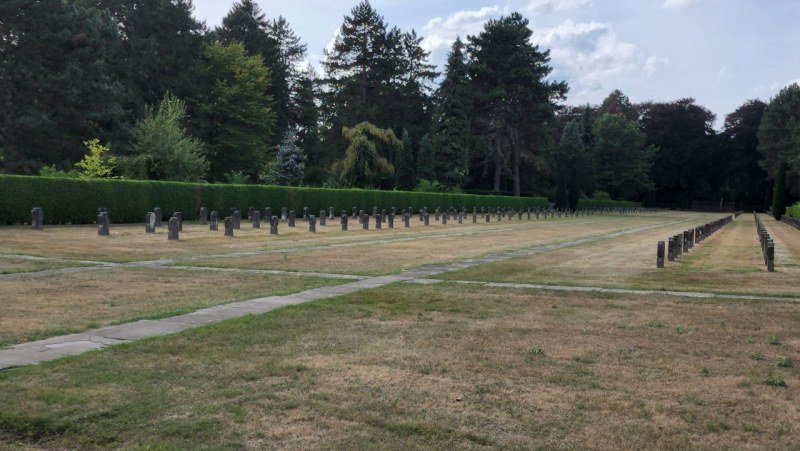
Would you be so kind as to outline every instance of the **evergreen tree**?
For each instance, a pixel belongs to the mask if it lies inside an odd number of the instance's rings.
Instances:
[[[277,155],[274,160],[268,167],[267,174],[264,179],[265,183],[286,186],[299,186],[302,182],[304,173],[306,157],[301,148],[296,145],[297,137],[295,133],[290,131],[286,133],[285,137],[278,149]]]
[[[202,49],[202,35],[205,27],[193,17],[194,7],[191,0],[96,0],[97,6],[110,13],[122,38],[122,51],[118,59],[120,76],[129,92],[130,109],[137,116],[141,115],[146,105],[156,105],[169,90],[184,97],[192,88],[189,76],[193,64],[200,56]]]
[[[157,110],[150,106],[146,106],[144,118],[133,127],[131,148],[135,156],[129,159],[127,177],[149,179],[183,181],[196,181],[204,179],[210,165],[203,154],[204,150],[202,142],[190,136],[184,125],[186,118],[186,103],[168,92],[160,103]]]
[[[541,51],[530,43],[532,32],[528,27],[528,20],[514,12],[510,16],[488,21],[479,36],[469,36],[470,72],[475,100],[476,114],[479,119],[477,127],[486,146],[484,154],[484,166],[493,168],[493,190],[499,192],[505,170],[511,173],[514,195],[520,195],[522,158],[533,153],[535,144],[541,137],[546,123],[553,116],[553,102],[563,97],[568,89],[565,83],[544,81],[551,71],[549,64],[549,51]]]
[[[417,156],[417,169],[416,171],[417,181],[426,180],[432,182],[437,180],[436,167],[436,163],[437,157],[434,148],[428,135],[424,135],[420,141]]]
[[[794,83],[784,88],[771,100],[764,111],[758,132],[758,149],[762,156],[759,163],[772,180],[776,179],[782,164],[786,165],[787,184],[793,194],[800,195],[800,85]]]
[[[438,175],[437,180],[450,189],[458,189],[463,186],[467,179],[471,139],[470,118],[471,101],[466,59],[464,52],[465,46],[458,37],[451,48],[447,63],[445,76],[436,95],[437,103],[431,135],[432,146],[437,149],[436,170]]]
[[[407,130],[404,130],[402,137],[402,146],[397,160],[396,171],[396,185],[398,189],[409,191],[413,189],[416,185],[416,175],[413,142]]]
[[[577,208],[577,204],[580,197],[580,186],[578,178],[578,169],[581,165],[585,153],[583,143],[581,137],[581,126],[574,120],[569,122],[563,130],[559,145],[556,154],[556,163],[558,179],[556,205],[557,208],[566,208],[573,209]]]
[[[580,180],[580,185],[582,189],[588,197],[593,197],[595,189],[595,172],[594,149],[594,137],[592,129],[593,123],[593,111],[588,103],[584,108],[581,117],[581,140],[583,145],[584,153],[583,159],[584,163],[578,172],[578,177]]]
[[[775,177],[775,181],[773,190],[772,213],[773,217],[777,220],[780,220],[786,211],[786,178],[787,166],[785,162],[782,162],[779,166]]]
[[[606,113],[599,117],[592,128],[595,139],[595,153],[597,165],[597,178],[598,188],[610,194],[612,198],[624,200],[640,200],[653,188],[649,177],[656,149],[652,146],[648,146],[645,142],[646,138],[635,121],[628,120],[623,115]]]
[[[766,106],[764,102],[757,100],[748,100],[732,113],[726,116],[722,132],[720,136],[726,168],[725,187],[732,199],[736,202],[737,210],[748,209],[762,206],[769,189],[767,182],[767,174],[759,165],[758,138],[757,134]]]
[[[242,44],[234,43],[226,46],[217,41],[204,46],[203,58],[195,66],[196,95],[186,100],[189,107],[191,131],[206,144],[207,155],[210,165],[210,179],[216,181],[225,181],[229,174],[241,172],[254,182],[258,174],[270,159],[272,152],[270,144],[275,114],[271,111],[272,99],[265,94],[269,83],[269,70],[263,65],[260,56],[248,57]]]
[[[125,100],[125,89],[115,74],[121,43],[118,29],[106,12],[77,3],[58,0],[7,0],[0,3],[0,148],[4,149],[3,165],[6,171],[13,173],[36,174],[42,165],[55,165],[63,170],[80,160],[85,150],[83,142],[92,137],[98,137],[104,142],[111,142],[116,146],[125,132],[123,123],[126,113],[122,106]]]
[[[325,50],[323,64],[327,77],[324,81],[326,88],[322,99],[323,119],[326,127],[325,146],[332,154],[328,159],[337,159],[346,146],[339,131],[342,127],[366,121],[381,128],[408,129],[413,139],[427,131],[430,125],[430,113],[429,84],[436,75],[432,66],[427,63],[428,53],[421,46],[421,38],[414,32],[402,33],[397,27],[389,29],[382,16],[377,13],[367,0],[363,0],[351,10],[351,15],[345,17],[337,35],[331,51]],[[396,161],[393,154],[387,156],[390,163]]]
[[[635,106],[631,103],[629,98],[619,90],[615,88],[603,101],[599,109],[598,115],[609,113],[614,114],[620,114],[629,120],[636,121],[639,119],[639,115]]]

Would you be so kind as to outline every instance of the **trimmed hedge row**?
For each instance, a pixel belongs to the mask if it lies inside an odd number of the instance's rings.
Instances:
[[[254,185],[225,185],[151,181],[53,178],[25,176],[0,175],[0,221],[11,224],[30,222],[30,209],[35,206],[44,208],[45,222],[50,224],[77,223],[94,223],[98,206],[107,208],[114,223],[134,223],[143,221],[145,213],[160,206],[166,216],[180,210],[187,220],[197,219],[201,205],[219,212],[224,217],[232,206],[246,211],[250,207],[262,210],[267,207],[278,213],[283,206],[301,212],[304,206],[316,213],[333,205],[338,213],[345,208],[349,213],[353,206],[369,211],[375,206],[381,209],[412,207],[415,211],[423,207],[436,208],[508,207],[513,208],[546,207],[550,204],[546,198],[532,197],[484,196],[462,194],[346,189],[335,189]]]
[[[786,214],[795,218],[796,218],[800,219],[800,203],[796,203],[795,205],[786,208]]]

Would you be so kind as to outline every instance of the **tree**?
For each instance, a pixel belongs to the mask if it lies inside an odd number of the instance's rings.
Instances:
[[[161,101],[157,110],[151,106],[146,106],[144,117],[133,127],[131,147],[134,155],[131,159],[129,176],[149,179],[183,181],[197,181],[204,178],[210,166],[204,155],[204,147],[201,141],[190,136],[184,125],[186,118],[186,103],[168,92]]]
[[[549,51],[541,51],[530,43],[532,32],[528,27],[528,20],[513,12],[510,16],[488,21],[480,35],[469,37],[470,73],[478,119],[477,129],[486,145],[484,156],[484,166],[493,166],[493,190],[499,192],[505,168],[511,173],[514,195],[520,195],[521,179],[520,169],[523,156],[531,155],[546,123],[553,115],[553,102],[563,98],[567,90],[566,83],[543,81],[551,72],[549,65]]]
[[[292,102],[292,94],[299,75],[295,67],[305,57],[306,47],[294,33],[285,18],[279,17],[273,20],[268,20],[257,3],[252,0],[243,0],[233,4],[227,15],[223,19],[221,26],[214,31],[221,43],[230,44],[238,41],[243,44],[248,56],[260,56],[270,73],[270,81],[266,94],[273,99],[273,110],[275,114],[275,122],[271,142],[279,143],[289,129],[293,129],[295,125],[292,121],[294,106]]]
[[[304,174],[306,157],[301,148],[296,145],[297,137],[294,132],[287,132],[274,160],[268,167],[267,175],[264,178],[265,183],[286,186],[299,186],[302,182]]]
[[[415,32],[403,33],[396,28],[389,29],[382,16],[377,13],[367,0],[363,0],[351,10],[351,14],[345,17],[330,51],[325,50],[323,64],[327,77],[324,81],[325,88],[322,100],[323,119],[327,132],[324,138],[326,149],[333,154],[328,159],[336,159],[346,146],[339,131],[342,127],[366,121],[381,128],[408,129],[413,141],[426,132],[430,125],[428,85],[436,75],[432,66],[427,63],[428,52],[421,47],[421,39]],[[386,155],[390,163],[396,161],[393,154]]]
[[[592,128],[595,139],[595,155],[597,167],[597,177],[598,189],[608,192],[613,199],[636,200],[641,200],[653,187],[649,177],[656,151],[654,147],[645,144],[646,136],[640,131],[637,122],[626,119],[623,115],[606,113],[599,117]]]
[[[192,134],[200,138],[206,145],[211,179],[217,181],[226,180],[226,174],[242,171],[253,182],[271,157],[270,143],[274,121],[274,115],[271,108],[272,100],[265,92],[269,82],[269,70],[263,65],[260,56],[248,57],[242,44],[236,43],[228,45],[214,42],[204,46],[203,57],[195,67],[196,93],[188,101]]]
[[[433,182],[437,180],[436,167],[437,156],[435,148],[434,148],[428,135],[424,135],[420,141],[417,156],[417,164],[416,175],[417,181],[424,180]]]
[[[771,99],[764,112],[758,131],[758,150],[763,157],[759,163],[766,172],[770,180],[776,179],[781,170],[783,164],[786,168],[786,182],[793,194],[800,195],[800,86],[796,82],[782,89],[775,97]],[[777,191],[774,195],[778,195]]]
[[[117,138],[123,133],[125,89],[114,73],[121,43],[119,32],[108,14],[79,2],[64,2],[60,0],[7,0],[0,3],[0,148],[4,149],[4,166],[7,172],[33,174],[43,165],[55,165],[65,170],[82,157],[84,150],[83,142],[90,137],[98,137],[104,141],[118,142]]]
[[[653,173],[656,200],[659,204],[689,209],[693,199],[719,200],[724,177],[725,166],[714,146],[715,134],[713,127],[715,115],[705,108],[695,104],[694,99],[688,98],[666,103],[646,103],[640,106],[642,113],[641,128],[646,134],[647,144],[658,148]]]
[[[345,126],[342,132],[345,139],[349,144],[345,152],[344,158],[335,164],[334,168],[341,181],[354,186],[371,187],[379,187],[384,177],[394,175],[394,168],[385,156],[385,147],[402,148],[402,142],[398,140],[391,129],[381,129],[367,122],[362,122],[351,128]]]
[[[192,88],[189,77],[192,66],[201,55],[204,26],[193,17],[194,7],[191,0],[96,0],[97,7],[107,12],[111,17],[122,38],[121,53],[117,60],[120,76],[129,92],[130,111],[137,117],[142,114],[145,106],[157,104],[169,91],[185,97]]]
[[[757,133],[766,107],[765,103],[759,100],[748,100],[733,112],[726,116],[722,132],[719,136],[726,165],[725,187],[730,196],[737,204],[737,210],[754,208],[763,206],[769,190],[766,180],[768,175],[759,165],[758,138]]]
[[[623,115],[626,119],[636,121],[639,119],[639,114],[636,107],[631,103],[628,97],[619,90],[615,88],[603,101],[599,109],[598,114],[601,115],[606,113],[619,114]]]
[[[781,162],[775,177],[773,192],[772,211],[772,215],[776,220],[780,220],[786,211],[786,179],[787,165],[785,162]]]
[[[78,173],[78,178],[111,178],[116,162],[116,158],[110,155],[110,148],[108,144],[104,145],[100,143],[99,139],[95,138],[84,142],[89,151],[75,166],[81,169]]]
[[[402,148],[400,149],[396,167],[396,186],[400,189],[410,191],[416,186],[416,173],[413,143],[407,130],[404,130],[402,137]]]
[[[556,205],[557,208],[568,208],[572,210],[576,209],[580,196],[579,169],[583,164],[583,159],[585,155],[585,151],[581,137],[581,129],[577,121],[573,120],[568,123],[564,129],[561,138],[556,154],[556,163],[558,178]]]
[[[458,37],[451,48],[447,63],[445,76],[435,96],[437,104],[431,134],[432,146],[437,149],[437,180],[450,189],[460,189],[467,180],[470,149],[472,135],[470,127],[470,107],[471,103],[469,83],[467,72],[466,58],[464,52],[465,46]]]

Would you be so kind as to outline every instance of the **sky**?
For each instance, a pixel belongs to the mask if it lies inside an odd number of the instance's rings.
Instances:
[[[532,41],[542,50],[550,50],[552,72],[550,79],[568,82],[570,89],[565,104],[599,104],[613,89],[619,89],[635,103],[646,101],[665,102],[690,97],[717,115],[716,128],[721,127],[725,116],[752,98],[768,102],[783,86],[800,81],[800,3],[796,0],[411,0],[369,0],[390,27],[396,26],[405,32],[413,29],[424,38],[423,47],[431,53],[431,62],[443,70],[449,48],[457,36],[478,35],[487,20],[518,12],[527,18],[533,31]],[[359,0],[257,0],[268,19],[283,16],[307,47],[309,62],[319,68],[324,49],[331,44],[337,30]],[[230,0],[194,0],[196,18],[211,28],[218,26],[234,2]]]

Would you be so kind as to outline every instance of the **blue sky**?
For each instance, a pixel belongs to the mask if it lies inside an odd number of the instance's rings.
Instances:
[[[793,0],[464,0],[370,0],[373,6],[390,26],[397,26],[404,31],[414,29],[425,38],[424,46],[432,52],[431,61],[441,69],[450,45],[457,35],[464,36],[478,34],[487,20],[518,11],[530,20],[534,43],[551,51],[552,78],[566,81],[571,86],[566,104],[600,103],[613,89],[619,89],[634,101],[669,101],[690,96],[717,115],[717,127],[721,126],[724,117],[747,100],[757,98],[767,101],[784,86],[800,79],[800,2]],[[358,0],[258,0],[268,18],[283,16],[308,47],[308,61],[317,66],[323,51],[332,40],[336,30]],[[218,25],[233,3],[229,0],[194,0],[196,17],[211,27]]]

